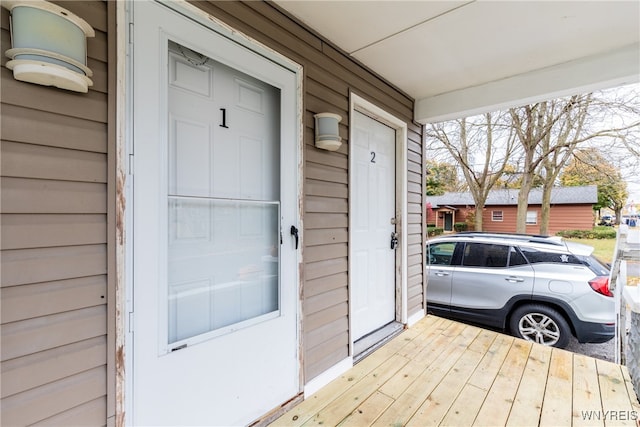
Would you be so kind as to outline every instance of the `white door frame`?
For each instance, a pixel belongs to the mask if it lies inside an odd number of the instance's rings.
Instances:
[[[121,238],[117,239],[116,317],[116,403],[116,418],[127,423],[131,423],[131,418],[126,417],[127,412],[132,413],[132,385],[133,359],[132,355],[134,326],[131,321],[133,310],[133,228],[133,184],[132,157],[135,152],[133,140],[133,103],[132,94],[133,60],[129,54],[132,42],[130,31],[118,31],[117,50],[117,133],[117,150],[116,169],[122,184],[118,183],[116,191],[116,202],[119,214],[124,224],[119,230]],[[166,6],[215,32],[224,36],[251,51],[295,73],[297,82],[296,93],[296,116],[295,120],[297,140],[296,150],[297,166],[297,196],[299,201],[303,199],[303,164],[302,153],[304,149],[303,70],[302,66],[258,41],[244,34],[220,20],[184,0],[173,0],[169,1],[155,0]],[[299,392],[302,392],[304,384],[302,358],[302,298],[297,299],[297,320],[298,340],[297,345],[299,381]],[[138,0],[127,0],[116,5],[117,24],[119,28],[129,28],[133,21],[131,3]],[[302,280],[302,250],[298,250],[296,264],[297,292],[299,296]],[[303,219],[302,203],[298,203],[297,222],[300,233],[300,248],[304,248]]]
[[[407,144],[408,128],[407,123],[353,92],[350,92],[349,118],[353,117],[354,111],[358,111],[396,130],[396,142],[395,146],[396,194],[395,200],[396,228],[399,238],[399,243],[396,253],[395,274],[396,282],[396,310],[395,320],[406,325],[408,321],[407,306],[407,191]],[[350,142],[349,147],[349,205],[349,212],[353,212],[353,193],[358,191],[355,187],[353,170],[354,166],[353,146]],[[349,354],[353,356],[352,314],[352,306],[350,302],[349,307]],[[353,257],[351,251],[352,245],[349,245],[349,260],[348,271],[353,272],[352,263]],[[352,288],[353,278],[349,273],[349,301],[352,301]],[[354,127],[349,123],[349,142],[353,141],[354,135]],[[353,217],[349,214],[349,241],[351,241],[351,234]]]

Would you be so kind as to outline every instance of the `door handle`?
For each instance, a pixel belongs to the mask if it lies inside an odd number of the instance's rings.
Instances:
[[[524,282],[524,279],[522,278],[517,277],[513,276],[511,276],[504,279],[507,281],[513,283]]]
[[[393,250],[397,248],[398,244],[398,235],[395,231],[391,233],[391,239],[390,248]]]
[[[293,224],[290,229],[290,234],[294,236],[295,238],[295,247],[296,251],[298,249],[299,239],[299,230]]]
[[[450,274],[448,273],[443,271],[439,271],[435,273],[435,275],[441,277],[447,276]]]

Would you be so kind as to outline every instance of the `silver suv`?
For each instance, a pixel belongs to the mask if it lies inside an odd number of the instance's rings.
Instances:
[[[614,337],[615,321],[615,304],[608,287],[609,268],[592,255],[592,247],[552,237],[512,234],[494,234],[471,232],[433,238],[428,241],[426,253],[427,283],[427,311],[434,314],[510,331],[515,336],[546,345],[564,348],[573,334],[581,344],[606,342]]]

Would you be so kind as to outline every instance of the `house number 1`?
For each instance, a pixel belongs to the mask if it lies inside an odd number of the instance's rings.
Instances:
[[[226,108],[220,108],[220,110],[222,114],[222,122],[219,127],[228,128],[227,123],[227,121]]]
[[[372,151],[370,154],[371,154],[371,163],[376,163],[375,159],[376,155],[376,153]]]

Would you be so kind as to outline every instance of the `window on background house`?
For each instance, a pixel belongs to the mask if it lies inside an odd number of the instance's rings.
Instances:
[[[537,224],[537,212],[535,211],[527,211],[526,218],[526,224],[533,224],[533,225]]]
[[[499,210],[501,211],[492,211],[492,221],[497,221],[502,222],[503,220],[503,211]]]

